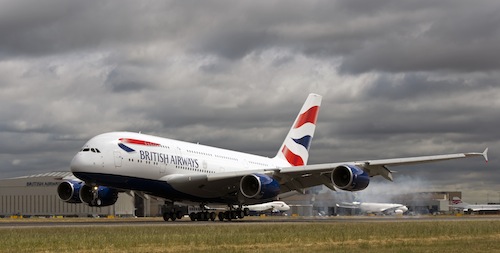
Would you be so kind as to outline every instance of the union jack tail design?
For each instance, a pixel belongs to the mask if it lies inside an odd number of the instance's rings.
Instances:
[[[317,118],[322,97],[316,94],[310,94],[305,102],[293,124],[275,158],[276,159],[280,159],[285,161],[292,166],[297,166],[306,165],[309,155],[309,150],[314,133],[316,125]]]

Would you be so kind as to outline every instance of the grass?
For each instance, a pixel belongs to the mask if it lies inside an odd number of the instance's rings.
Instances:
[[[58,227],[0,228],[0,252],[307,252],[402,252],[500,252],[500,221],[436,221],[414,222],[359,222],[323,223],[319,222],[303,223],[251,223],[219,225],[214,226],[209,223],[194,223],[178,226],[126,226]]]

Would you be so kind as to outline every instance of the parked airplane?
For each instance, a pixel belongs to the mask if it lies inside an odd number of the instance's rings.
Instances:
[[[199,203],[201,207],[209,203],[227,204],[231,210],[217,215],[220,220],[242,218],[247,214],[242,206],[263,203],[276,200],[278,194],[294,191],[304,193],[306,188],[319,185],[324,185],[332,190],[339,189],[350,191],[364,190],[368,185],[371,177],[380,175],[392,182],[392,173],[386,166],[392,166],[482,156],[487,160],[487,149],[481,153],[462,153],[416,157],[307,165],[309,151],[315,128],[322,96],[310,93],[275,157],[270,158],[138,133],[126,132],[113,132],[101,134],[89,140],[71,161],[71,171],[79,180],[69,180],[60,184],[58,191],[61,200],[72,203],[85,203],[92,206],[102,206],[111,205],[116,202],[119,191],[136,191],[166,199],[170,207],[175,202],[184,202]],[[168,209],[164,213],[164,220],[180,218],[184,214],[174,208]],[[196,220],[213,220],[217,217],[215,212],[204,211],[196,214]],[[233,211],[233,205],[239,206]]]
[[[244,205],[242,207],[244,211],[245,209],[247,213],[253,213],[255,214],[267,212],[272,213],[279,213],[284,212],[290,210],[290,206],[285,203],[286,202],[280,201],[271,201],[273,202],[261,203],[262,204]],[[197,219],[195,212],[210,211],[226,211],[228,207],[218,206],[205,206],[201,207],[195,206],[188,206],[188,212],[190,213],[190,217],[193,221]],[[234,210],[238,208],[238,206],[233,206]]]
[[[372,214],[382,214],[386,215],[391,214],[402,214],[409,210],[405,205],[393,203],[380,203],[358,202],[356,201],[351,203],[347,202],[342,202],[336,206],[343,208],[358,209],[363,213]]]
[[[456,209],[463,210],[463,212],[471,214],[472,213],[492,213],[494,212],[499,213],[500,211],[500,205],[479,204],[470,204],[463,202],[462,201],[459,197],[453,197],[452,202],[452,208]]]
[[[271,212],[282,212],[290,210],[290,206],[285,203],[286,202],[280,201],[274,201],[270,202],[259,204],[250,205],[246,206],[249,210],[249,211],[260,212],[270,211]]]

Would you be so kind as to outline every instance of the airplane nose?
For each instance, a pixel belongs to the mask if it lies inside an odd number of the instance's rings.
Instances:
[[[77,155],[75,155],[71,161],[70,166],[70,170],[73,172],[78,172],[81,167],[81,159],[78,153]]]
[[[79,153],[75,155],[70,164],[70,170],[73,172],[83,172],[88,170],[90,166],[90,165],[87,158],[86,160],[84,156],[82,153]]]

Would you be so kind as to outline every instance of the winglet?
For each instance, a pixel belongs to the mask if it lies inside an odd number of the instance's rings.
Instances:
[[[484,160],[485,158],[486,164],[488,161],[488,157],[487,152],[488,154],[488,148],[487,148],[481,153],[464,153],[465,157],[472,156],[483,156]]]
[[[488,162],[488,158],[487,154],[488,150],[488,146],[483,152],[482,155],[484,158],[486,162],[487,164]]]

